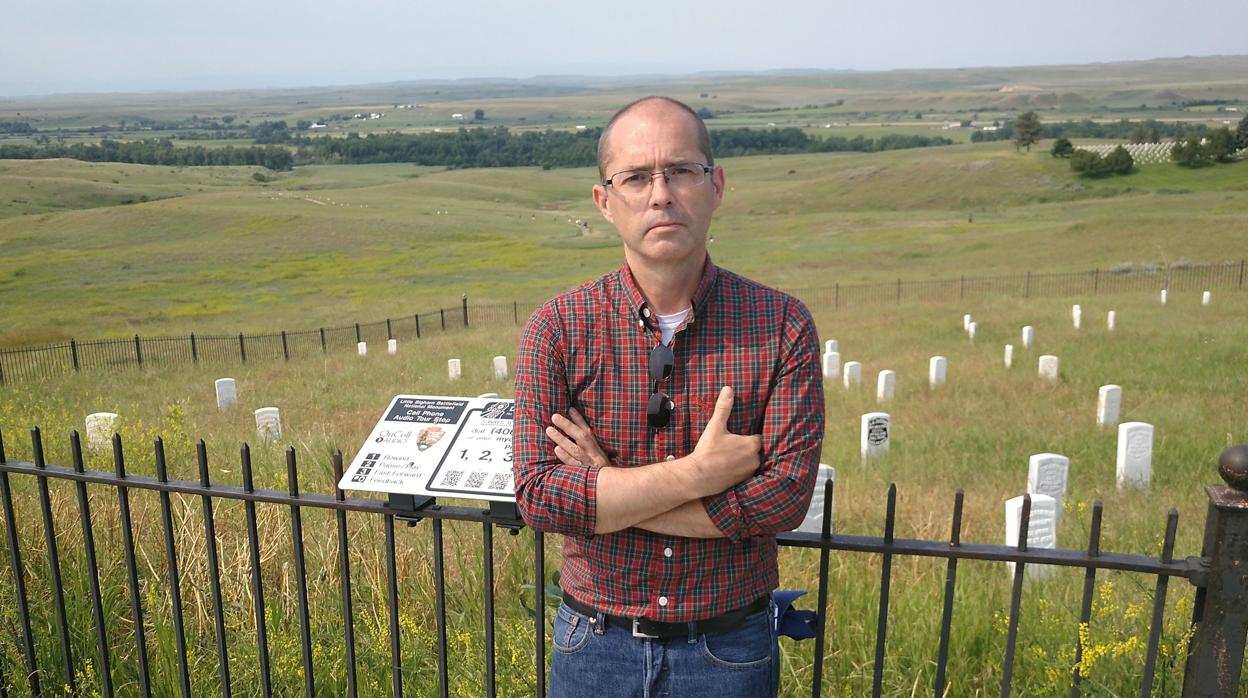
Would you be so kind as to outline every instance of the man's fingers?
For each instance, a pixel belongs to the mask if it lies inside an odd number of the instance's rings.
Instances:
[[[561,431],[554,427],[547,427],[545,431],[546,435],[555,443],[557,447],[561,446],[566,449],[572,449],[575,445],[575,441],[569,438]]]
[[[561,446],[556,446],[554,450],[557,457],[566,465],[577,465],[581,462],[565,449]]]
[[[590,431],[589,425],[583,416],[574,408],[569,408],[569,416],[572,422],[578,427],[586,431]]]
[[[723,386],[719,392],[713,412],[707,423],[707,431],[713,428],[723,432],[727,432],[728,417],[731,411],[733,405],[734,397],[733,389],[728,386]]]

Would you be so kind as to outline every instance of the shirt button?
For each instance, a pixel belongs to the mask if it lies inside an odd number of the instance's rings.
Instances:
[[[646,318],[652,317],[651,316],[651,312],[649,308],[647,307],[643,307],[641,311],[642,316]]]
[[[659,596],[658,602],[660,606],[665,607],[668,605],[668,598],[665,596]]]
[[[665,547],[663,551],[664,556],[667,558],[671,558],[673,554],[673,550],[669,547]]]

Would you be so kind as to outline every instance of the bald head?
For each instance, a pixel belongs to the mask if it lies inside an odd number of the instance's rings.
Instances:
[[[604,128],[599,139],[597,149],[597,162],[600,179],[604,179],[609,175],[606,171],[607,159],[610,154],[610,139],[614,127],[621,118],[633,112],[641,110],[669,110],[679,118],[686,118],[695,126],[697,137],[696,147],[705,157],[705,164],[714,165],[709,134],[703,120],[687,105],[670,97],[660,96],[649,96],[633,101],[615,113]]]

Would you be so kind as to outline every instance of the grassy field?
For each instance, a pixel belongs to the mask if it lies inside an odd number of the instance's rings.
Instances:
[[[78,337],[292,330],[402,316],[457,304],[462,293],[478,302],[537,301],[619,264],[618,242],[589,202],[592,170],[497,169],[449,171],[403,165],[303,167],[260,183],[251,168],[170,168],[63,161],[0,162],[0,315],[0,347]],[[967,145],[876,154],[761,156],[725,160],[728,190],[710,249],[716,261],[778,287],[797,288],[861,282],[1113,267],[1124,263],[1238,259],[1248,247],[1248,167],[1242,163],[1191,171],[1168,165],[1145,166],[1130,177],[1082,181],[1040,147],[1028,155],[1005,144]],[[591,223],[586,235],[573,222],[579,218]]]
[[[1064,547],[1085,548],[1091,502],[1106,503],[1103,550],[1156,555],[1169,508],[1181,514],[1176,557],[1198,554],[1205,504],[1203,484],[1216,481],[1216,454],[1248,433],[1241,397],[1247,390],[1248,332],[1243,325],[1248,296],[1226,290],[1204,309],[1196,293],[1175,294],[1163,308],[1150,293],[1048,300],[992,300],[850,309],[812,308],[823,338],[838,338],[844,358],[864,362],[864,389],[846,390],[835,380],[826,385],[828,423],[822,460],[837,466],[836,531],[880,536],[888,482],[898,483],[898,537],[946,538],[955,490],[966,492],[963,541],[998,543],[1003,537],[1002,501],[1023,491],[1029,454],[1054,451],[1071,457],[1070,489],[1057,542]],[[0,389],[0,425],[9,458],[30,459],[27,428],[44,426],[50,463],[68,463],[67,435],[91,411],[120,412],[129,472],[152,473],[151,439],[163,435],[174,478],[195,479],[193,439],[205,438],[216,482],[238,483],[237,447],[255,439],[250,409],[273,404],[282,408],[285,435],[279,444],[253,443],[258,486],[285,489],[283,445],[299,450],[304,492],[331,492],[329,456],[336,447],[352,456],[393,393],[511,395],[511,383],[490,376],[490,356],[514,354],[517,327],[466,330],[401,345],[399,357],[340,355],[275,364],[223,365],[92,374]],[[951,696],[992,694],[999,679],[1010,578],[1002,564],[964,563],[960,568],[951,662]],[[1052,695],[1070,677],[1082,574],[1063,570],[1051,580],[1027,582],[1015,682],[1017,695]],[[872,555],[833,555],[827,674],[834,695],[857,696],[869,690],[880,560]],[[895,560],[886,695],[903,696],[931,684],[944,567],[937,560]],[[1135,575],[1106,572],[1098,577],[1098,599],[1088,647],[1105,653],[1086,669],[1090,695],[1120,695],[1138,684],[1153,581]],[[477,525],[447,524],[453,652],[463,661],[453,675],[452,695],[480,696],[481,579]],[[500,536],[497,567],[501,695],[523,695],[531,684],[528,594],[531,542]],[[427,523],[398,536],[406,681],[414,695],[428,695],[435,683],[429,576],[429,532]],[[287,515],[283,507],[260,506],[260,522],[276,677],[287,686],[299,685],[298,634]],[[305,516],[319,685],[325,695],[342,693],[341,633],[331,518],[309,511]],[[353,515],[353,568],[362,670],[380,693],[388,680],[380,522]],[[256,682],[242,508],[222,503],[217,507],[236,690],[247,692]],[[1110,381],[1124,386],[1123,419],[1155,424],[1154,481],[1148,492],[1119,492],[1114,485],[1115,431],[1095,427],[1096,388]],[[175,497],[179,547],[185,551],[184,583],[197,590],[186,611],[194,636],[196,686],[217,691],[198,502]],[[156,497],[135,493],[144,595],[156,655],[173,656]],[[79,656],[94,656],[73,489],[56,483],[52,492],[71,592]],[[897,398],[884,408],[894,416],[894,443],[886,459],[863,464],[857,459],[858,415],[878,408],[871,385],[884,367],[898,371]],[[114,497],[101,489],[92,502],[110,604],[126,615]],[[1158,694],[1173,694],[1183,667],[1178,655],[1190,613],[1190,586],[1176,581],[1169,598]],[[784,642],[786,695],[799,696],[810,680],[812,644]],[[783,588],[813,588],[818,556],[808,551],[786,551],[782,557]],[[20,532],[32,590],[47,588],[42,534],[33,527]],[[217,413],[211,380],[223,374],[239,380],[240,410]],[[1012,370],[1001,365],[1001,348],[1026,323],[1037,327],[1037,345],[1017,352]],[[124,626],[115,628],[118,681],[133,681],[133,645]],[[950,358],[949,384],[934,392],[925,383],[927,358],[936,353]],[[1062,379],[1054,386],[1035,376],[1036,356],[1053,352],[1062,360]],[[40,652],[53,668],[52,610],[42,598],[36,626],[45,630]],[[39,516],[33,483],[17,479],[19,518]],[[0,639],[7,678],[18,674],[14,636]],[[961,330],[961,312],[973,312],[981,328],[973,345]],[[445,359],[462,358],[466,377],[457,384],[445,379]],[[1076,332],[1069,322],[1069,303],[1083,303],[1084,328]],[[1118,311],[1118,329],[1109,334],[1102,321],[1108,308]],[[109,469],[105,454],[89,454],[88,468]],[[172,690],[168,658],[160,679]],[[550,575],[559,557],[549,545]],[[7,565],[0,584],[13,588]]]

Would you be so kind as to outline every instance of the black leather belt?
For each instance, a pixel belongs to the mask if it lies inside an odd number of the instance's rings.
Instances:
[[[747,617],[769,607],[770,595],[766,595],[742,607],[734,609],[710,618],[688,622],[669,622],[652,620],[644,617],[635,618],[606,614],[602,614],[607,624],[620,626],[629,629],[635,637],[658,639],[668,639],[680,637],[688,637],[691,633],[704,634],[720,633],[732,630],[742,625]],[[598,615],[599,611],[577,600],[565,592],[562,600],[570,609],[592,618]]]

